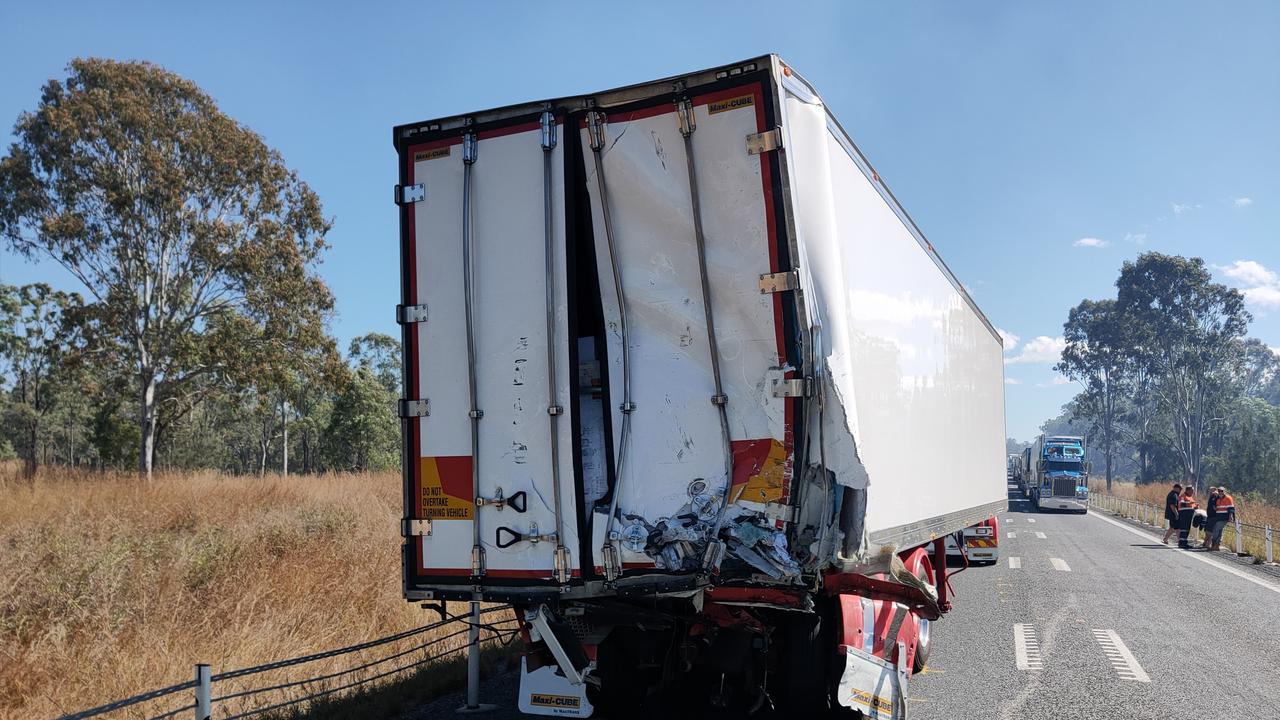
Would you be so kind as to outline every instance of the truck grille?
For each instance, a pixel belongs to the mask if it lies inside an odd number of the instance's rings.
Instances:
[[[1074,496],[1076,493],[1076,479],[1072,477],[1059,477],[1054,479],[1053,486],[1053,496]]]

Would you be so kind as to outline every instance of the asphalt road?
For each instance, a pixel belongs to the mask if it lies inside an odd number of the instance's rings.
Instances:
[[[1157,536],[1094,510],[1088,516],[1039,513],[1019,495],[1010,494],[1010,512],[1001,518],[1000,564],[966,571],[952,580],[958,595],[953,613],[934,625],[933,667],[911,681],[912,720],[953,720],[957,718],[1280,718],[1280,585],[1263,573],[1222,560],[1203,561],[1207,554],[1161,545]],[[1018,644],[1026,648],[1020,665]]]
[[[912,679],[909,690],[911,720],[1128,718],[1280,719],[1280,584],[1263,572],[1222,560],[1205,561],[1206,553],[1160,545],[1158,536],[1096,511],[1083,515],[1037,513],[1019,494],[1010,493],[1010,512],[1001,517],[1000,560],[997,566],[972,568],[954,577],[955,609],[934,626],[931,668]],[[499,706],[482,717],[498,720],[526,717],[514,710],[517,680],[510,672],[487,682],[482,699]],[[453,695],[420,710],[412,718],[450,717],[463,699]]]

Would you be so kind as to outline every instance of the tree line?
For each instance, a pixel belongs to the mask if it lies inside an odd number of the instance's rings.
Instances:
[[[1125,475],[1141,483],[1180,479],[1201,490],[1207,484],[1225,484],[1241,492],[1254,492],[1272,501],[1280,499],[1280,360],[1264,342],[1246,336],[1252,318],[1239,291],[1216,282],[1202,259],[1148,252],[1122,264],[1113,298],[1084,300],[1070,311],[1064,326],[1065,349],[1055,369],[1083,387],[1058,418],[1048,421],[1042,429],[1048,433],[1072,432],[1088,436],[1095,474],[1103,473],[1109,489],[1115,476]]]
[[[318,197],[257,134],[228,116],[194,83],[150,63],[80,59],[70,62],[67,79],[47,82],[36,109],[18,116],[8,153],[0,159],[0,236],[10,250],[33,261],[54,263],[78,281],[81,292],[59,291],[45,284],[0,285],[0,456],[20,457],[28,474],[42,463],[136,469],[149,477],[155,468],[219,468],[231,472],[355,470],[391,468],[399,463],[399,424],[394,411],[399,383],[399,342],[376,332],[353,340],[344,358],[327,328],[334,312],[334,297],[318,274],[331,224]]]

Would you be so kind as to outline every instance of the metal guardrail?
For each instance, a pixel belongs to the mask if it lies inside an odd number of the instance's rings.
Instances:
[[[507,643],[518,634],[519,626],[515,617],[484,623],[477,622],[479,617],[509,610],[508,605],[480,610],[477,615],[445,616],[439,621],[399,633],[345,647],[214,674],[208,664],[197,664],[193,680],[152,690],[85,710],[61,716],[58,720],[80,720],[96,717],[141,704],[172,696],[186,690],[194,690],[191,702],[147,717],[151,720],[163,720],[190,712],[196,720],[210,720],[217,703],[286,691],[319,683],[326,684],[316,691],[228,715],[222,720],[238,720],[297,705],[384,679],[405,671],[442,660],[465,649],[478,661],[481,630]],[[460,624],[461,628],[441,636],[433,636],[404,649],[333,672],[214,695],[214,684],[377,648],[418,637],[452,624]],[[359,673],[406,657],[410,659],[377,672],[331,686],[326,683],[346,676],[355,676]],[[433,647],[465,633],[470,635],[468,643],[432,652]],[[422,657],[410,657],[421,652]]]
[[[1224,531],[1223,543],[1234,547],[1234,552],[1238,555],[1250,555],[1274,564],[1275,556],[1272,525],[1259,525],[1242,522],[1238,511],[1235,521],[1227,525]],[[1144,524],[1157,528],[1164,528],[1164,507],[1160,505],[1094,492],[1090,492],[1089,506],[1115,513],[1123,517],[1132,518]]]

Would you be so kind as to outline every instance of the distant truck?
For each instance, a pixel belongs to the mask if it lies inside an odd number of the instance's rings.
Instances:
[[[1022,481],[1022,458],[1020,454],[1010,454],[1007,458],[1006,473],[1008,482],[1015,483],[1021,487]]]
[[[689,715],[713,707],[741,716],[772,704],[804,718],[837,706],[877,717],[905,717],[909,676],[924,667],[931,648],[929,625],[949,608],[944,538],[1008,509],[999,461],[1004,439],[1002,339],[808,83],[775,55],[604,92],[538,101],[395,127],[402,269],[404,488],[403,595],[415,603],[453,600],[511,603],[525,634],[518,705],[524,712],[560,716],[618,715],[660,704]]]
[[[972,565],[990,565],[999,561],[999,526],[998,519],[994,516],[984,521],[947,537],[947,557],[963,557],[966,563]]]
[[[1086,457],[1086,446],[1083,438],[1074,436],[1052,436],[1040,435],[1027,452],[1027,465],[1023,470],[1028,474],[1025,483],[1032,503],[1039,509],[1066,510],[1087,514],[1088,506],[1088,478],[1091,464]]]

